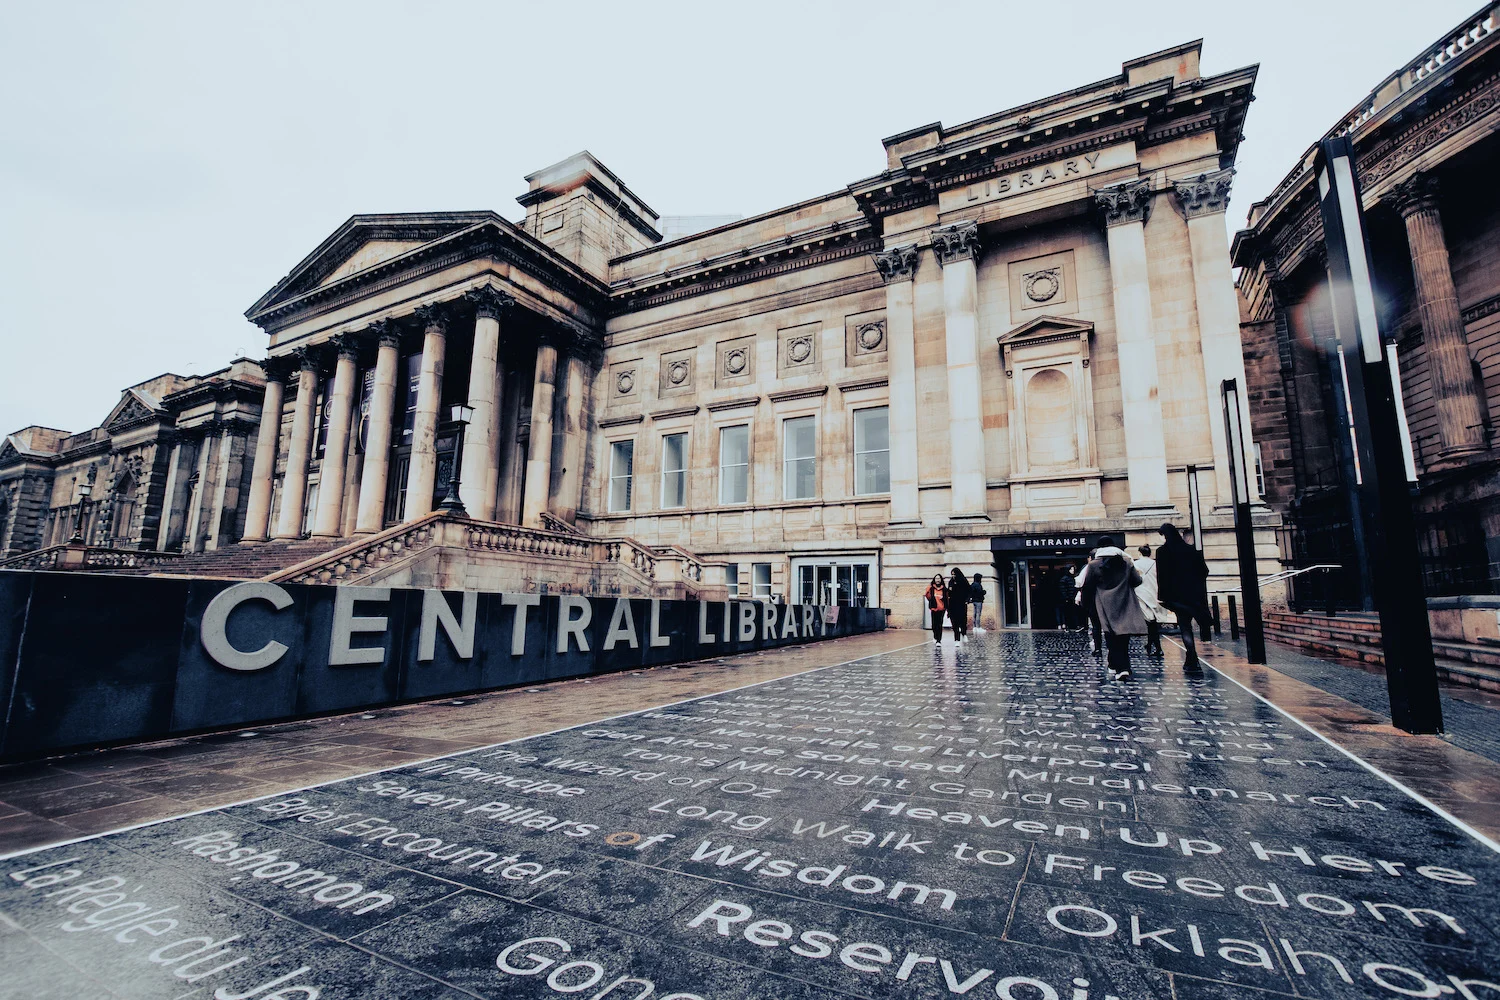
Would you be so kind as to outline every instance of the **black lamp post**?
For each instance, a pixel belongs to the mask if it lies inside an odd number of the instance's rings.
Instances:
[[[473,408],[465,404],[454,404],[450,410],[450,418],[457,426],[455,449],[452,463],[447,495],[439,505],[439,509],[447,513],[468,516],[459,494],[460,479],[464,432],[473,415]]]
[[[76,507],[74,530],[67,544],[83,544],[85,540],[83,534],[83,527],[84,517],[93,484],[93,471],[91,468],[89,478],[78,484],[79,498]]]
[[[1265,664],[1266,656],[1250,500],[1249,471],[1246,465],[1238,382],[1234,379],[1225,379],[1221,387],[1234,515],[1242,601],[1244,611],[1247,658],[1250,663]]]

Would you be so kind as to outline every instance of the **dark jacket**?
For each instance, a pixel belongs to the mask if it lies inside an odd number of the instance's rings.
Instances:
[[[1066,603],[1072,603],[1077,591],[1077,584],[1075,576],[1065,571],[1059,575],[1057,582],[1057,590],[1059,598]]]
[[[1208,613],[1208,600],[1206,582],[1209,571],[1202,554],[1184,541],[1173,542],[1169,541],[1161,546],[1156,553],[1158,584],[1158,600],[1161,605],[1185,607],[1204,616]]]
[[[971,600],[971,587],[967,579],[961,576],[955,579],[950,576],[946,585],[948,601],[948,607],[955,608],[968,604]]]
[[[1119,635],[1143,635],[1147,632],[1145,620],[1134,590],[1143,581],[1130,560],[1117,548],[1110,547],[1099,550],[1094,559],[1088,564],[1085,581],[1085,601],[1091,596],[1104,632]]]

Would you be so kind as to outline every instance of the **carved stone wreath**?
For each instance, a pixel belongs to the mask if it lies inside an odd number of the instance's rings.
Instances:
[[[883,323],[875,322],[862,325],[856,330],[856,342],[861,350],[865,352],[874,352],[880,348],[884,340],[884,332]]]
[[[727,376],[738,376],[744,374],[748,368],[749,360],[747,351],[742,348],[735,348],[726,352],[724,356],[724,371]]]
[[[626,370],[618,373],[616,379],[616,384],[617,392],[622,395],[630,394],[633,390],[635,386],[635,374],[634,370]]]
[[[811,336],[791,338],[788,342],[787,355],[790,362],[798,365],[807,363],[811,358],[813,351],[813,345]]]
[[[671,363],[668,368],[667,378],[670,383],[674,386],[681,386],[687,381],[690,374],[690,365],[685,361],[680,360]]]
[[[1062,287],[1059,268],[1051,268],[1023,275],[1024,292],[1029,302],[1044,303],[1053,299],[1060,293]]]

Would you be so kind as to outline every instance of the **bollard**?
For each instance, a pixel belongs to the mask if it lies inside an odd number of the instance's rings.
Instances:
[[[1228,595],[1227,600],[1227,611],[1230,629],[1230,639],[1236,642],[1240,636],[1240,632],[1236,606],[1236,600],[1234,595]]]
[[[1218,595],[1216,594],[1211,597],[1211,603],[1213,630],[1216,636],[1222,634],[1221,623],[1220,604]]]

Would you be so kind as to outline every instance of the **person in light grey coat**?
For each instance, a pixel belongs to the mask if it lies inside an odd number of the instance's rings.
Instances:
[[[1132,562],[1118,546],[1114,539],[1106,536],[1100,539],[1098,547],[1084,574],[1086,597],[1093,601],[1104,635],[1107,657],[1107,667],[1112,678],[1117,680],[1130,676],[1131,668],[1129,648],[1131,637],[1147,633],[1146,623],[1135,590],[1143,581]]]

